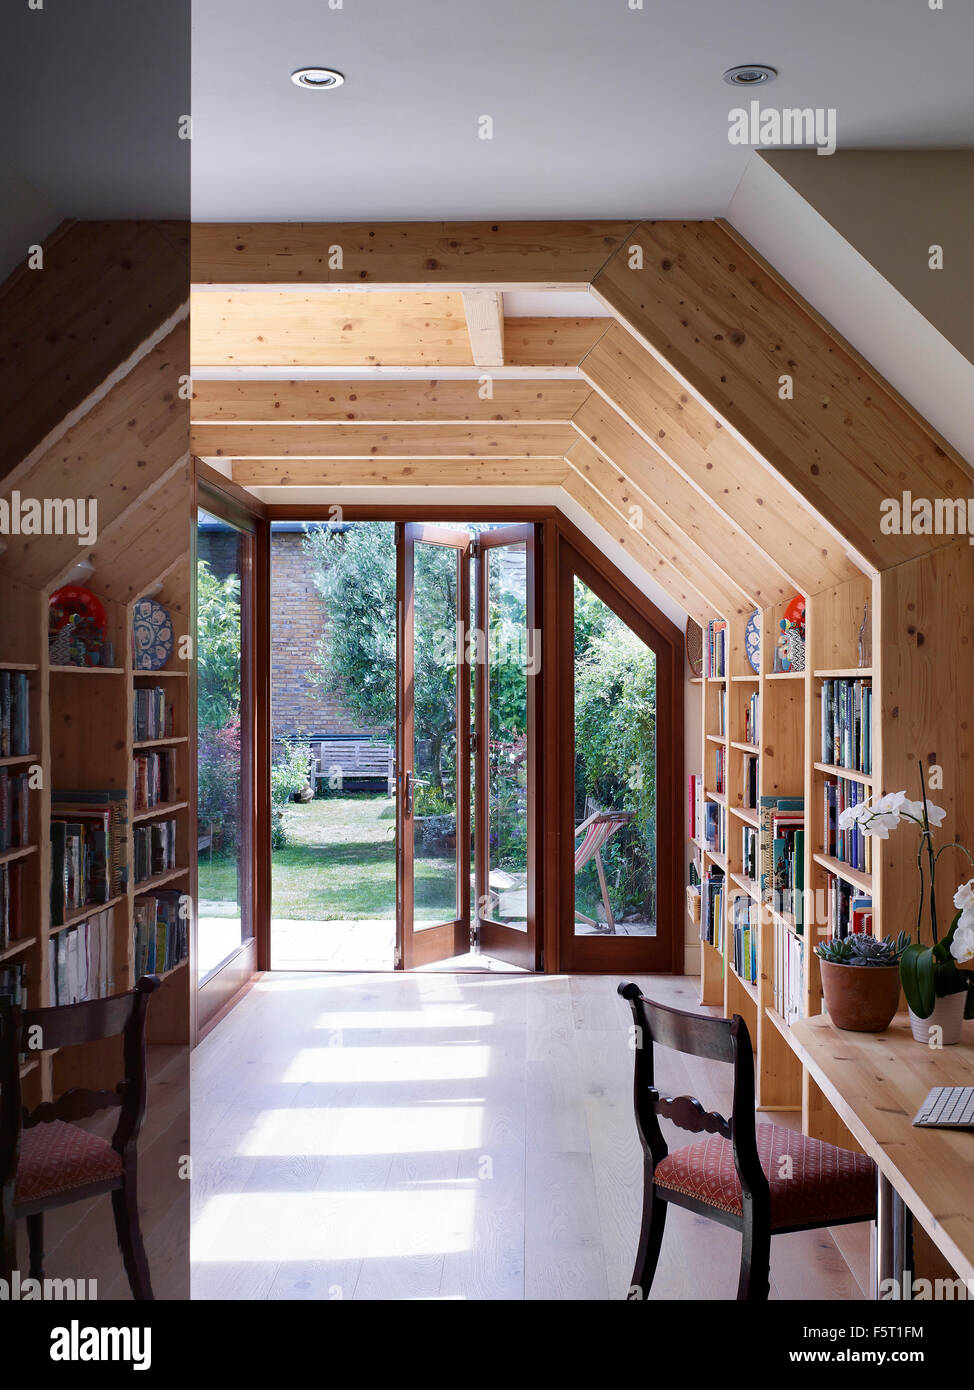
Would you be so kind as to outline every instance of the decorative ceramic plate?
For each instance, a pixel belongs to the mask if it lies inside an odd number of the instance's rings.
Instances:
[[[760,610],[755,610],[748,621],[745,633],[745,650],[749,663],[756,674],[760,672],[760,648],[761,644],[760,629]]]
[[[143,597],[136,601],[133,611],[133,656],[135,669],[151,671],[162,669],[171,656],[174,642],[171,616],[164,607],[151,598]]]

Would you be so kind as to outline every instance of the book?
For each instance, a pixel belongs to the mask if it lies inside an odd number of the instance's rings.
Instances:
[[[78,925],[53,933],[49,939],[48,954],[52,1005],[66,1005],[109,996],[115,991],[113,960],[114,940],[114,908],[108,908],[102,912],[94,914]]]
[[[0,758],[25,756],[30,750],[30,685],[26,672],[5,670],[0,672]]]

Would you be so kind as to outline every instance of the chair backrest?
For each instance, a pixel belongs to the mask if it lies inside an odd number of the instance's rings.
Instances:
[[[145,1020],[150,997],[161,986],[157,976],[144,976],[126,994],[64,1006],[23,1010],[0,1002],[0,1186],[15,1180],[21,1129],[56,1120],[77,1121],[108,1107],[122,1110],[111,1144],[123,1155],[136,1140],[144,1117],[146,1094]],[[19,1053],[46,1051],[100,1041],[120,1035],[124,1038],[124,1076],[114,1091],[73,1088],[52,1102],[44,1102],[28,1113],[22,1109]]]
[[[576,874],[604,845],[616,830],[622,825],[630,822],[633,818],[633,812],[606,812],[595,814],[576,828],[576,835],[585,829],[584,837],[575,851],[574,860],[574,870]]]
[[[637,1125],[644,1151],[654,1170],[669,1152],[659,1124],[659,1117],[669,1119],[687,1132],[716,1134],[731,1141],[737,1169],[745,1193],[767,1200],[767,1182],[758,1158],[755,1133],[753,1049],[746,1023],[739,1014],[729,1019],[706,1017],[647,1000],[636,983],[619,984],[618,993],[629,1002],[633,1017],[634,1103]],[[730,1119],[708,1110],[693,1096],[663,1097],[655,1087],[654,1052],[655,1043],[681,1053],[733,1065],[733,1099]]]

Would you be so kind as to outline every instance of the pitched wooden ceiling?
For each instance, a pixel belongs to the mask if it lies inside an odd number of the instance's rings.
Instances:
[[[694,617],[729,616],[891,567],[951,539],[881,533],[880,501],[908,489],[929,497],[969,497],[972,471],[921,418],[731,230],[717,223],[619,223],[203,226],[193,230],[192,450],[201,457],[229,461],[232,479],[246,487],[303,485],[556,486],[576,501]],[[505,315],[503,291],[586,289],[612,316]]]

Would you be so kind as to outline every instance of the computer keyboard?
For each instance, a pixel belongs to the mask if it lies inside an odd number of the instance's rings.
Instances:
[[[956,1128],[974,1128],[974,1086],[962,1087],[936,1087],[931,1089],[913,1121],[913,1126]]]

